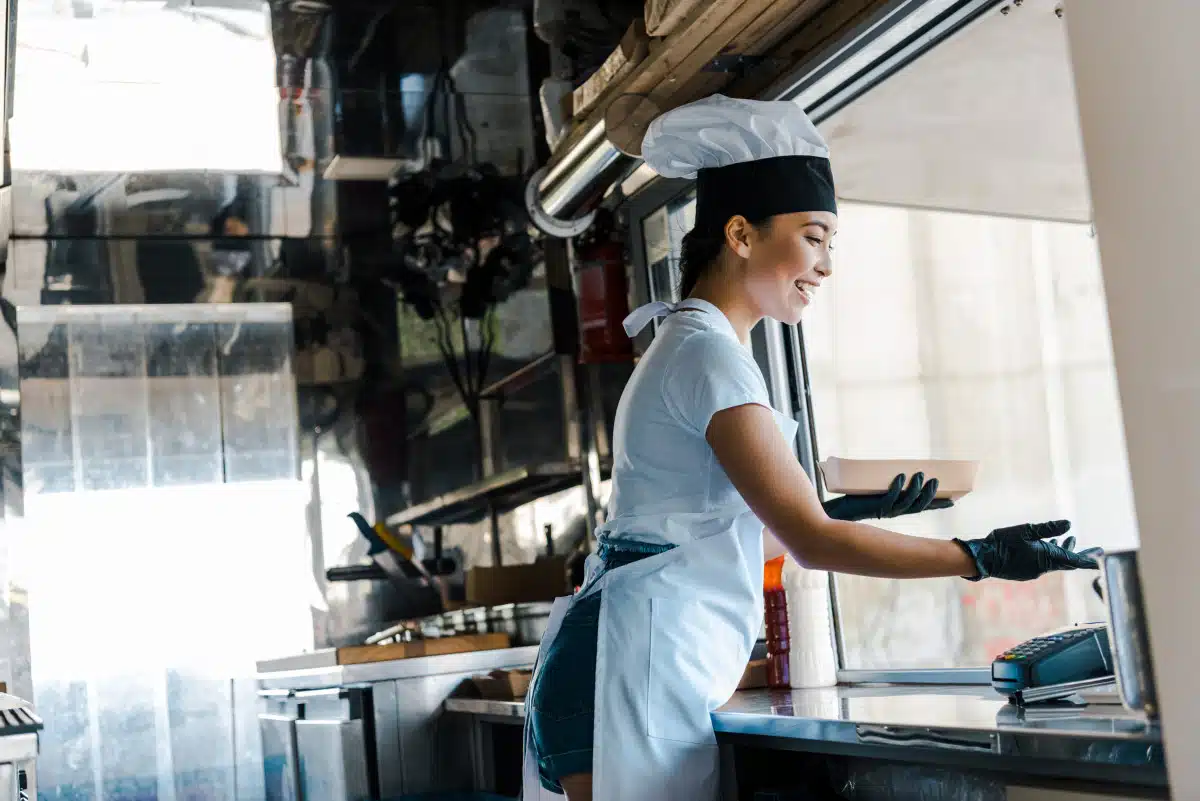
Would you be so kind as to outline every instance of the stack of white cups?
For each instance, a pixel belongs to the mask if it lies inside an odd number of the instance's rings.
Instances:
[[[790,640],[790,674],[791,686],[796,689],[827,687],[835,686],[837,682],[837,669],[833,630],[829,572],[802,568],[789,553],[785,560],[782,576],[783,585],[786,592]]]

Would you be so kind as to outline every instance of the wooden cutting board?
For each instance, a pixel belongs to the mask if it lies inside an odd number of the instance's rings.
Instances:
[[[337,665],[348,665],[369,663],[448,654],[509,648],[511,644],[510,636],[505,633],[491,633],[448,637],[403,643],[346,647],[337,649]]]

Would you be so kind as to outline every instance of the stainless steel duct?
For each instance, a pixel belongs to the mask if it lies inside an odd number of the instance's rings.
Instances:
[[[999,4],[1001,0],[906,0],[886,6],[878,18],[776,82],[762,99],[794,100],[804,107],[817,124],[932,47]],[[534,174],[526,186],[525,203],[536,226],[547,235],[563,238],[576,236],[591,224],[595,208],[607,190],[638,166],[642,160],[624,154],[607,140],[603,121],[597,122],[561,161]]]
[[[640,160],[620,152],[606,137],[604,122],[600,121],[595,124],[565,158],[550,167],[539,170],[529,179],[525,194],[526,206],[535,225],[546,234],[561,238],[575,237],[591,224],[596,206],[606,191],[638,164]]]

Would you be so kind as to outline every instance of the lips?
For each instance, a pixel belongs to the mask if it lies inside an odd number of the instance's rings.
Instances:
[[[798,280],[793,283],[800,293],[805,305],[807,305],[812,302],[816,287],[814,285]]]

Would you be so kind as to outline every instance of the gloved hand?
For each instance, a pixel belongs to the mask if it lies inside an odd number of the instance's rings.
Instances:
[[[905,489],[905,474],[897,475],[890,484],[887,492],[882,494],[847,496],[838,497],[823,504],[824,509],[829,518],[846,521],[858,521],[874,518],[890,518],[930,510],[947,508],[953,505],[953,500],[934,498],[938,488],[938,480],[934,478],[925,483],[923,472],[915,473]]]
[[[991,577],[1019,581],[1032,580],[1050,571],[1082,569],[1098,569],[1098,564],[1092,556],[1074,552],[1075,538],[1070,536],[1060,545],[1052,538],[1060,536],[1070,530],[1071,524],[1067,521],[1055,521],[1039,524],[1027,524],[994,530],[986,538],[966,541],[954,539],[970,555],[979,574],[968,579],[975,581]]]

